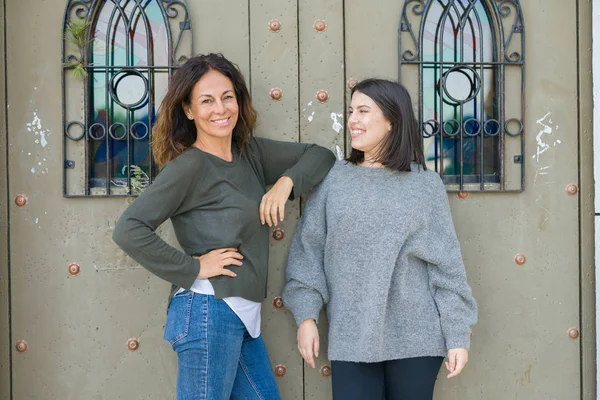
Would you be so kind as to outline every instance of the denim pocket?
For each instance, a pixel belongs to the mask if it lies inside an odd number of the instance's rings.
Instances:
[[[190,319],[194,295],[194,292],[186,291],[173,297],[169,306],[164,333],[164,338],[172,346],[179,341],[183,339],[188,335],[190,324]]]

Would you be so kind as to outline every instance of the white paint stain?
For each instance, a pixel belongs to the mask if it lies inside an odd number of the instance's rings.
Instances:
[[[537,144],[536,149],[536,153],[531,157],[535,159],[538,163],[540,159],[540,155],[544,154],[549,148],[550,150],[550,145],[543,140],[545,140],[544,135],[552,135],[552,127],[544,122],[550,116],[551,112],[549,112],[541,118],[537,120],[537,123],[543,127],[536,136],[536,140]]]
[[[313,111],[311,115],[307,118],[309,123],[313,121],[315,113],[315,111]]]
[[[310,101],[306,104],[309,106],[312,106],[312,103],[314,102]]]
[[[49,130],[42,129],[42,124],[36,109],[33,113],[33,120],[25,125],[28,132],[33,132],[35,135],[40,137],[39,139],[35,139],[34,143],[39,144],[43,147],[46,147],[48,143],[47,138],[51,134]]]
[[[343,160],[344,156],[343,152],[340,146],[338,145],[336,145],[336,149],[337,157],[338,160]]]
[[[39,219],[40,218],[36,218],[35,221],[36,225],[38,223]]]
[[[32,174],[36,172],[35,168],[32,168],[31,171]]]
[[[332,128],[335,132],[339,134],[343,128],[343,124],[338,121],[338,117],[342,122],[343,120],[343,114],[337,114],[333,111],[330,115],[331,120],[332,118],[333,123]]]

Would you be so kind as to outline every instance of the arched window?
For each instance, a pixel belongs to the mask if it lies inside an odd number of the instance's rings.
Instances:
[[[64,196],[95,196],[135,195],[151,182],[157,171],[151,151],[152,126],[156,119],[158,108],[166,91],[170,75],[191,53],[191,26],[185,2],[178,0],[71,0],[67,5],[64,18],[63,73],[63,112],[65,169]]]
[[[524,186],[524,82],[524,30],[522,13],[518,0],[405,0],[399,33],[399,77],[408,88],[418,85],[418,116],[423,136],[428,166],[440,173],[448,189],[459,191],[522,191]]]

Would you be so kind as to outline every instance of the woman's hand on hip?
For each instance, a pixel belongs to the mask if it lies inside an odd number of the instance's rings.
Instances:
[[[314,319],[307,319],[300,324],[297,335],[298,349],[304,360],[313,368],[315,368],[315,364],[314,357],[318,357],[320,344],[319,343],[319,334],[317,326]]]
[[[293,183],[292,179],[286,176],[281,176],[273,186],[262,198],[259,209],[261,224],[271,226],[278,224],[278,215],[283,222],[285,213],[285,205],[291,193],[294,184]]]
[[[464,348],[457,348],[448,350],[448,360],[445,364],[450,374],[448,374],[447,378],[451,378],[459,375],[468,361],[468,350]]]
[[[243,256],[234,248],[223,248],[213,250],[201,256],[193,256],[200,261],[200,272],[198,275],[198,279],[204,279],[222,275],[233,277],[238,275],[224,267],[232,265],[235,266],[242,266],[242,262]]]

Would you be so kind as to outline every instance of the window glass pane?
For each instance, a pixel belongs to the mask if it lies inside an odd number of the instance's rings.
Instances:
[[[167,28],[160,8],[156,0],[136,1],[126,0],[121,2],[106,1],[98,15],[94,28],[90,57],[92,68],[89,78],[90,91],[89,118],[89,173],[90,187],[107,187],[107,178],[111,187],[127,187],[128,168],[135,170],[144,183],[157,172],[151,160],[150,143],[150,128],[156,117],[156,112],[168,85],[168,45]]]
[[[498,149],[499,115],[497,104],[499,90],[495,78],[495,64],[494,31],[487,11],[481,1],[471,2],[467,0],[438,0],[433,2],[426,17],[422,43],[422,115],[426,156],[428,166],[446,175],[460,175],[461,156],[464,175],[474,175],[470,179],[466,177],[464,183],[480,182],[480,174],[485,175],[484,181],[498,181],[500,157]]]

